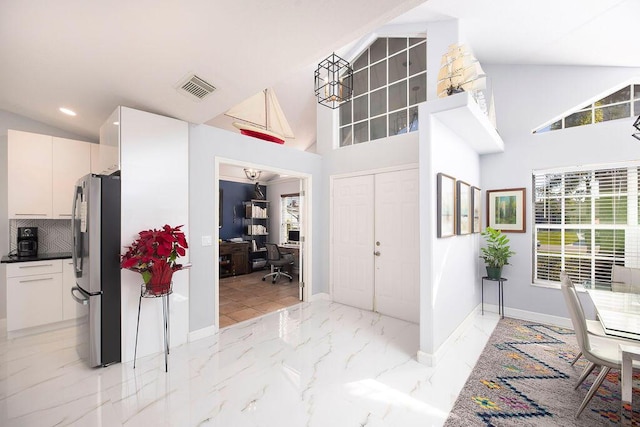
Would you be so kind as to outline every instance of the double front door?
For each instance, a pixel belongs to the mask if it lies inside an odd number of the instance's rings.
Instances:
[[[334,301],[417,323],[419,318],[419,182],[417,169],[398,171],[334,179],[332,197],[332,213],[331,272],[332,294]]]

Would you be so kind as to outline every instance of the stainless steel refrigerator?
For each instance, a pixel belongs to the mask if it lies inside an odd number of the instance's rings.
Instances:
[[[120,271],[121,189],[119,176],[107,176],[90,174],[77,181],[74,192],[72,227],[73,245],[72,255],[76,284],[71,291],[71,296],[78,304],[77,309],[81,311],[78,333],[78,353],[91,367],[104,366],[121,361],[121,287]]]

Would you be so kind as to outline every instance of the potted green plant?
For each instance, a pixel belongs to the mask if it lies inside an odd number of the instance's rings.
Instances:
[[[138,233],[138,238],[128,247],[126,252],[121,258],[121,268],[127,269],[141,273],[145,286],[150,293],[161,294],[168,292],[171,286],[172,276],[174,272],[187,267],[176,262],[178,258],[185,255],[188,247],[185,235],[181,230],[182,225],[174,227],[167,225],[160,229],[145,230]]]
[[[491,227],[487,227],[481,234],[486,240],[486,247],[482,247],[480,258],[484,259],[487,271],[487,276],[492,279],[497,279],[501,278],[503,265],[508,265],[508,259],[516,253],[510,250],[508,237],[500,231]]]

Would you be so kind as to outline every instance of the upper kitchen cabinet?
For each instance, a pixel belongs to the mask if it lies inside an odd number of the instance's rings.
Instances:
[[[100,142],[98,166],[100,171],[98,173],[108,175],[120,170],[120,113],[121,109],[119,106],[100,128]]]
[[[9,218],[53,218],[52,197],[52,137],[50,136],[12,130],[8,130],[8,212]]]
[[[53,219],[70,219],[72,214],[73,190],[78,179],[90,173],[91,157],[91,145],[97,145],[79,141],[61,138],[53,137]]]

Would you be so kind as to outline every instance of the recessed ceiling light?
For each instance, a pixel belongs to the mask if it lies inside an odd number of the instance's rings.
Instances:
[[[74,111],[64,107],[60,107],[59,110],[63,113],[70,116],[75,116],[77,115]]]

